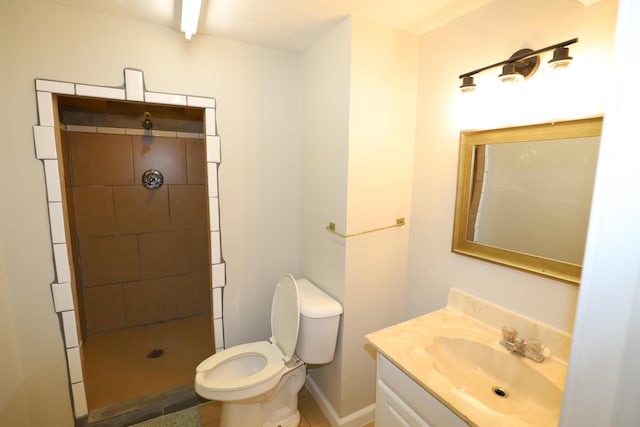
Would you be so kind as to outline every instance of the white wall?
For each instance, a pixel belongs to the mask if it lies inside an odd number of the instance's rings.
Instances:
[[[347,185],[347,150],[349,122],[349,92],[351,22],[349,18],[338,25],[301,56],[302,127],[301,150],[301,274],[342,303],[344,302],[345,286],[345,243],[328,233],[325,229],[329,222],[343,225],[346,221]],[[341,332],[334,360],[330,366],[309,371],[333,407],[339,408],[341,397],[342,349],[340,345],[342,338]]]
[[[637,397],[637,388],[640,381],[640,366],[638,362],[640,327],[640,252],[637,245],[640,235],[637,220],[640,215],[640,202],[637,196],[638,171],[637,164],[640,148],[637,142],[637,105],[640,89],[635,83],[640,67],[635,45],[640,36],[640,4],[634,0],[621,0],[616,31],[611,89],[605,117],[589,232],[574,336],[560,422],[559,426],[640,426],[640,408]]]
[[[114,86],[123,84],[123,67],[143,69],[148,90],[209,96],[217,98],[217,123],[222,142],[222,163],[220,169],[221,220],[223,255],[227,263],[227,286],[225,290],[225,320],[227,345],[268,338],[269,332],[269,312],[272,293],[280,273],[288,271],[299,274],[299,137],[300,129],[299,60],[295,55],[199,35],[189,42],[176,30],[70,8],[51,2],[7,0],[0,3],[0,53],[3,65],[0,85],[3,101],[0,110],[3,137],[0,146],[0,232],[6,267],[5,280],[0,280],[1,293],[8,296],[12,311],[2,312],[0,330],[14,331],[14,347],[23,366],[10,366],[17,377],[22,369],[22,381],[11,381],[23,387],[30,425],[68,426],[72,424],[64,350],[57,317],[53,309],[50,285],[54,278],[42,164],[34,156],[32,128],[37,122],[34,79],[41,78]],[[20,405],[10,409],[17,419],[26,416]]]
[[[27,404],[23,380],[23,371],[13,317],[13,310],[10,304],[11,300],[6,280],[3,249],[0,245],[0,341],[2,345],[2,363],[0,363],[0,378],[2,378],[2,385],[0,389],[0,420],[3,424],[19,426],[28,425]],[[0,234],[0,243],[3,241]]]
[[[459,130],[476,126],[486,128],[564,118],[577,118],[603,114],[615,21],[616,1],[605,0],[586,8],[574,0],[544,0],[533,2],[515,2],[508,0],[497,0],[421,37],[420,78],[418,93],[418,117],[414,171],[412,221],[405,316],[409,318],[445,306],[448,288],[454,286],[500,305],[567,331],[572,331],[578,292],[578,287],[456,254],[450,252],[455,197]],[[575,67],[565,87],[548,86],[542,81],[544,72],[525,82],[526,86],[514,93],[505,92],[495,85],[500,68],[482,73],[477,77],[478,91],[477,104],[463,110],[457,88],[461,84],[458,75],[504,59],[522,47],[537,49],[578,36],[580,41],[571,47],[571,54],[575,59]],[[551,88],[560,91],[553,95]]]
[[[409,226],[346,239],[334,236],[325,230],[327,223],[334,222],[339,233],[350,234],[394,224],[397,217],[409,217],[415,118],[418,41],[416,37],[354,17],[346,19],[303,54],[302,223],[302,275],[308,277],[343,303],[344,312],[336,356],[329,366],[311,369],[311,375],[334,410],[334,422],[346,425],[359,422],[357,412],[367,408],[375,399],[375,360],[365,349],[365,334],[400,321],[402,317]],[[374,414],[362,414],[367,422]]]

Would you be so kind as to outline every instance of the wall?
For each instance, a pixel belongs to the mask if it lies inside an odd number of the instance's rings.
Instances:
[[[345,245],[342,240],[330,234],[324,229],[330,221],[339,224],[346,224],[347,184],[347,150],[349,126],[349,98],[351,47],[351,20],[347,19],[339,24],[301,56],[302,131],[301,136],[301,229],[301,275],[306,277],[340,302],[344,304],[345,286]],[[345,322],[341,322],[337,348],[333,363],[326,367],[308,370],[334,408],[339,408],[342,394],[341,386],[342,360],[342,329]]]
[[[409,318],[444,306],[449,287],[455,286],[467,292],[567,331],[572,331],[578,292],[578,287],[456,254],[450,252],[455,197],[459,130],[466,128],[487,128],[565,118],[576,118],[603,114],[615,22],[616,2],[606,0],[587,7],[573,0],[529,2],[514,2],[507,0],[498,0],[422,36],[420,43],[420,73],[418,91],[418,118],[414,170],[412,218],[405,317]],[[540,48],[579,36],[579,42],[570,48],[576,66],[562,87],[547,82],[542,72],[513,94],[495,86],[500,69],[480,73],[477,80],[479,95],[473,108],[462,109],[457,88],[460,84],[458,75],[508,57],[522,47]]]
[[[66,132],[65,164],[69,163],[70,175],[65,177],[66,193],[71,202],[74,234],[78,239],[76,258],[79,270],[77,288],[82,296],[87,335],[200,314],[210,314],[209,247],[205,181],[204,139],[196,138],[177,138],[70,131]],[[164,183],[159,189],[146,189],[139,180],[143,172],[149,168],[157,169],[163,174]]]
[[[336,355],[331,365],[311,370],[311,382],[317,385],[330,404],[330,418],[341,425],[352,425],[372,419],[373,414],[368,412],[375,399],[375,358],[365,350],[365,334],[397,322],[402,318],[409,226],[345,239],[328,233],[324,229],[329,222],[334,222],[339,233],[350,234],[394,224],[397,217],[409,217],[415,118],[418,41],[417,37],[354,17],[346,19],[303,55],[302,208],[302,273],[338,299],[343,305],[344,311]]]
[[[0,389],[0,420],[3,424],[19,426],[28,425],[29,421],[27,411],[28,407],[26,398],[27,398],[23,381],[23,369],[20,357],[19,345],[16,334],[10,297],[5,271],[3,245],[0,245],[0,341],[3,347],[3,361],[0,365],[0,375],[2,382]],[[0,232],[0,244],[2,241],[2,236]]]
[[[5,131],[0,149],[0,229],[6,269],[1,292],[10,298],[12,317],[4,312],[0,319],[3,329],[13,330],[14,363],[12,381],[19,397],[24,389],[24,403],[9,408],[11,419],[29,418],[29,425],[68,426],[72,424],[64,350],[57,317],[53,308],[50,285],[54,278],[42,164],[34,155],[32,127],[37,121],[34,79],[39,78],[117,86],[123,83],[123,67],[143,69],[148,90],[209,96],[217,98],[217,123],[222,142],[222,162],[219,173],[223,257],[227,262],[227,282],[224,311],[227,346],[267,338],[269,334],[269,304],[277,279],[282,272],[298,273],[300,180],[291,178],[299,175],[299,135],[298,58],[290,54],[197,35],[190,43],[176,30],[84,11],[49,2],[8,0],[0,3],[0,50],[4,64],[0,86],[5,102],[0,105],[0,120]]]
[[[638,177],[637,159],[640,154],[640,147],[637,143],[637,105],[640,89],[635,83],[640,70],[640,63],[636,54],[636,42],[640,37],[640,3],[633,0],[620,0],[616,30],[610,94],[608,99],[590,223],[576,323],[560,422],[561,427],[587,425],[640,426],[640,407],[637,400],[637,386],[640,381],[640,366],[637,361],[640,350],[640,253],[637,242],[640,236],[637,220],[640,215],[640,204],[636,196]]]

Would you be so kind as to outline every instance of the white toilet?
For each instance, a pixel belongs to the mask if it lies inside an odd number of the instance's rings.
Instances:
[[[306,380],[306,364],[324,364],[332,361],[334,354],[342,305],[304,278],[297,280],[288,274],[281,277],[274,293],[271,312],[271,323],[272,337],[267,341],[248,343],[226,349],[205,359],[196,367],[195,391],[205,399],[222,401],[220,427],[298,427],[301,415],[298,410],[298,394]]]

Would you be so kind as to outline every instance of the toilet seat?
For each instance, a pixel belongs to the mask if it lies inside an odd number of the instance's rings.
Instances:
[[[196,368],[196,381],[209,391],[239,390],[258,385],[278,376],[280,372],[284,370],[285,366],[283,359],[283,355],[278,346],[266,341],[238,345],[211,356],[200,363]],[[234,361],[241,363],[241,358],[256,356],[264,358],[264,364],[262,368],[248,375],[228,375],[224,369],[224,365]]]
[[[298,286],[293,276],[286,274],[280,278],[273,297],[271,315],[272,336],[268,341],[254,342],[231,347],[209,357],[200,363],[196,368],[195,388],[197,393],[212,400],[228,401],[255,397],[275,387],[286,372],[291,369],[286,366],[293,359],[298,336],[300,312]]]

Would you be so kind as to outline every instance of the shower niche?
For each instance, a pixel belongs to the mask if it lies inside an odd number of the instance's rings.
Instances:
[[[217,172],[220,159],[220,141],[215,130],[215,99],[145,91],[142,71],[126,69],[123,89],[36,79],[39,123],[34,129],[36,156],[44,162],[56,278],[52,286],[55,310],[59,313],[64,335],[75,416],[92,422],[138,410],[142,400],[148,406],[151,395],[173,401],[191,393],[195,367],[199,361],[224,347],[222,331],[222,290],[226,280],[221,248]]]

